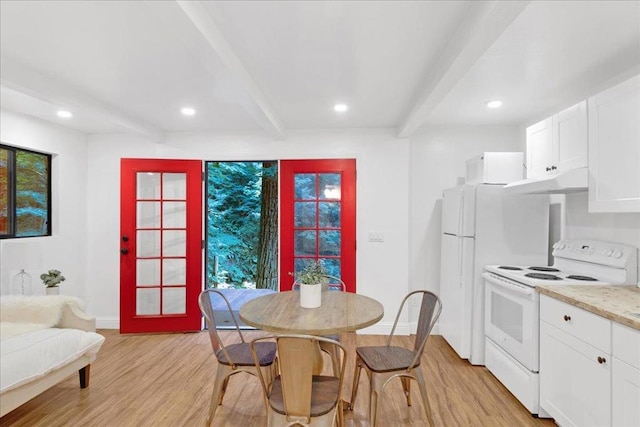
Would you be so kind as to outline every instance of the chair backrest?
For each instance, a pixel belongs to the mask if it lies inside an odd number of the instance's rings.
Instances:
[[[214,311],[214,300],[216,303],[216,308],[222,307],[229,312],[241,341],[241,342],[245,342],[241,331],[233,312],[229,302],[222,292],[214,289],[207,289],[200,293],[198,301],[200,309],[206,320],[207,328],[214,353],[217,354],[219,350],[222,350],[226,357],[226,360],[232,360],[227,353],[223,343],[217,333]]]
[[[422,290],[418,290],[409,293],[403,300],[398,311],[393,327],[387,341],[387,345],[390,345],[396,327],[404,306],[407,300],[414,295],[422,294],[420,309],[414,346],[415,355],[410,367],[418,365],[428,338],[436,322],[440,315],[442,309],[442,305],[438,296],[430,291]]]
[[[327,283],[323,283],[322,291],[346,291],[346,286],[343,280],[335,276],[327,275],[322,275],[327,279]],[[299,290],[300,283],[297,278],[292,285],[292,290]]]
[[[312,382],[314,378],[314,355],[318,350],[318,343],[322,342],[324,346],[334,346],[341,354],[341,363],[339,371],[339,386],[337,390],[336,401],[338,401],[346,364],[346,349],[336,341],[322,337],[306,335],[278,335],[280,336],[261,337],[251,342],[251,348],[255,360],[257,356],[254,350],[254,343],[266,339],[275,339],[277,344],[278,363],[280,368],[280,373],[283,401],[287,419],[291,420],[302,419],[306,422],[310,422],[312,402]],[[267,394],[266,382],[262,381],[265,392]]]

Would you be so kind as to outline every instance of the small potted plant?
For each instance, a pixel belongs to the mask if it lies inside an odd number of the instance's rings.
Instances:
[[[300,305],[304,308],[318,308],[321,304],[321,296],[323,284],[328,284],[327,273],[321,261],[319,260],[308,264],[302,271],[298,273],[296,282],[300,285]]]
[[[59,294],[59,289],[58,285],[66,279],[59,270],[52,269],[47,272],[40,275],[40,278],[43,282],[46,288],[45,290],[47,295],[55,295]]]

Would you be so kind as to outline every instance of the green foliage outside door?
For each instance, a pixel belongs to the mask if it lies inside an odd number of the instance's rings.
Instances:
[[[277,161],[264,161],[260,162],[206,162],[206,192],[207,196],[206,209],[206,287],[231,288],[252,288],[277,290],[278,260],[277,246],[278,202],[278,188]]]

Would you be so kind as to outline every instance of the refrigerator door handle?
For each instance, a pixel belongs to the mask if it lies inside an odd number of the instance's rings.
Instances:
[[[462,236],[457,238],[458,256],[458,283],[461,287],[462,285],[463,273],[463,240]]]
[[[464,205],[465,201],[464,188],[463,188],[460,194],[460,199],[458,217],[458,230],[457,234],[460,236],[464,234]]]

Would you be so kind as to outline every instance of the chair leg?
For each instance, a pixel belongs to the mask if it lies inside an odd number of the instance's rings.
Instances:
[[[382,393],[385,383],[385,378],[381,375],[372,372],[370,382],[370,409],[369,407],[370,415],[370,423],[372,427],[376,427],[379,398]]]
[[[410,390],[411,379],[403,376],[401,379],[404,392],[407,401],[407,405],[410,406],[412,405],[411,401],[411,397]]]
[[[355,400],[357,393],[361,369],[363,369],[363,363],[360,357],[356,353],[356,360],[354,372],[354,382],[353,382],[351,398],[349,405],[349,409],[352,411],[354,410]]]
[[[341,398],[340,399],[339,397],[338,402],[336,409],[337,413],[337,423],[338,427],[343,427],[344,425],[344,413],[343,402]]]
[[[209,414],[207,421],[207,425],[211,425],[218,405],[222,404],[222,397],[224,393],[223,391],[224,385],[228,382],[229,376],[232,370],[231,366],[218,364],[217,369],[216,376],[213,388],[210,405]]]
[[[420,391],[425,412],[430,426],[434,426],[435,425],[432,418],[432,413],[431,408],[429,402],[427,391],[423,375],[419,366],[414,371],[414,375],[417,383],[418,383]]]
[[[219,398],[218,405],[222,405],[223,398],[227,388],[229,380],[229,376],[227,376],[224,380],[219,394]]]

